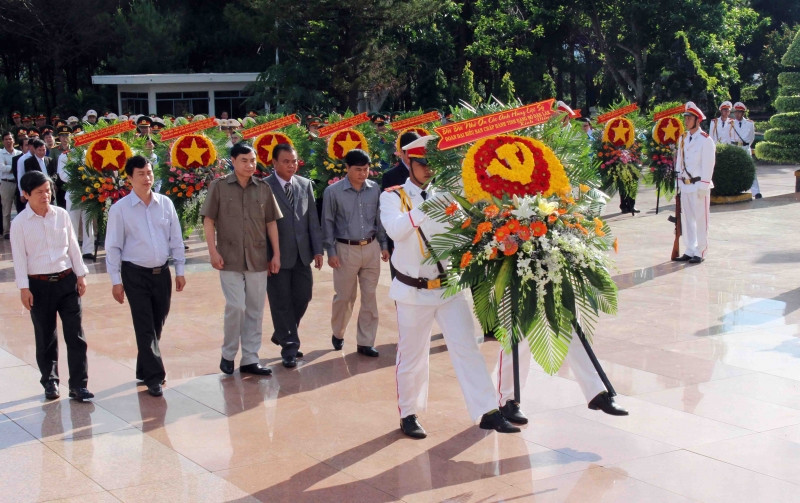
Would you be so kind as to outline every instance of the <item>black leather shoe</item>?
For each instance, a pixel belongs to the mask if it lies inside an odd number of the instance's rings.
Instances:
[[[163,391],[162,386],[159,382],[155,384],[149,385],[147,386],[148,390],[148,392],[151,396],[158,397],[162,396],[163,395]]]
[[[613,397],[609,396],[608,392],[603,391],[592,399],[588,404],[588,408],[594,410],[601,410],[608,414],[618,416],[624,416],[629,414],[627,410],[618,406],[615,402]]]
[[[695,256],[696,257],[692,257],[689,261],[689,263],[696,264],[703,262],[705,260],[701,257]]]
[[[634,207],[635,208],[631,208],[630,211],[631,214],[634,215],[641,212],[639,209]]]
[[[262,366],[260,363],[253,363],[255,364],[244,365],[239,368],[240,373],[246,373],[258,375],[268,376],[272,374],[272,370],[270,368]]]
[[[283,357],[282,360],[282,365],[287,368],[293,368],[297,366],[297,364],[296,357],[292,356],[288,356],[290,357]]]
[[[366,346],[358,345],[357,348],[357,352],[366,356],[373,357],[378,357],[379,353],[374,347],[370,346]]]
[[[331,339],[334,350],[338,351],[342,349],[343,345],[343,339],[336,338],[333,334],[331,338]]]
[[[275,335],[273,335],[270,340],[271,340],[272,343],[276,345],[281,346],[280,342],[276,339]],[[304,355],[301,351],[297,351],[296,356],[298,358],[300,358],[304,356]]]
[[[754,197],[756,198],[754,199],[761,199],[763,197],[761,193],[757,193]]]
[[[82,258],[86,260],[90,260],[95,261],[95,259],[94,255],[90,253],[87,253],[82,255]]]
[[[46,399],[50,400],[59,399],[60,395],[58,387],[58,383],[54,381],[47,381],[44,385],[45,395]]]
[[[90,392],[87,388],[84,387],[80,388],[74,388],[70,389],[69,394],[69,398],[75,399],[76,401],[81,402],[89,401],[90,399],[94,398],[94,394]]]
[[[419,439],[426,438],[427,434],[418,421],[416,415],[410,415],[406,417],[401,419],[401,431],[406,435],[410,437]]]
[[[502,415],[509,421],[516,424],[528,424],[528,419],[520,409],[519,403],[513,400],[507,400],[505,405],[501,406],[499,409]]]
[[[685,254],[680,257],[671,260],[681,262],[687,262],[691,260],[693,258],[692,257],[686,254]]]
[[[519,427],[514,426],[503,416],[499,410],[496,409],[492,411],[485,413],[482,417],[479,425],[481,429],[494,430],[501,433],[513,433],[521,431]]]
[[[225,359],[222,357],[220,363],[220,370],[224,373],[229,375],[233,373],[234,369],[234,361]]]

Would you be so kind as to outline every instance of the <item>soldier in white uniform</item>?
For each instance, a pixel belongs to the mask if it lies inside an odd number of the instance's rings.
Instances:
[[[747,107],[742,102],[738,102],[733,105],[734,117],[732,124],[730,139],[731,144],[737,145],[750,155],[752,155],[751,147],[755,137],[755,129],[753,121],[744,117]],[[757,177],[756,175],[750,190],[756,199],[760,199],[762,197]]]
[[[441,327],[456,375],[462,390],[470,416],[474,422],[480,419],[480,427],[506,433],[521,431],[506,420],[497,408],[497,396],[475,338],[471,307],[465,291],[446,298],[441,284],[448,264],[440,263],[434,265],[425,263],[430,252],[427,243],[435,235],[446,232],[448,225],[431,220],[419,207],[427,198],[447,196],[429,187],[428,182],[433,176],[425,157],[425,144],[432,136],[425,136],[405,146],[410,158],[409,177],[404,185],[389,188],[380,196],[380,214],[382,225],[396,245],[391,259],[396,272],[390,288],[390,296],[396,303],[399,333],[396,362],[398,405],[401,418],[401,431],[412,438],[424,438],[427,434],[418,421],[417,414],[426,410],[428,392],[430,336],[434,319]]]
[[[684,121],[686,131],[678,141],[675,165],[678,170],[678,184],[680,192],[682,235],[684,239],[685,254],[674,260],[700,264],[705,258],[708,245],[710,190],[713,186],[712,178],[714,169],[716,145],[713,139],[699,127],[705,116],[692,101],[685,104]]]
[[[709,127],[711,138],[717,143],[727,144],[730,143],[732,120],[730,117],[730,112],[733,105],[730,101],[723,101],[719,108],[720,116],[712,120]]]

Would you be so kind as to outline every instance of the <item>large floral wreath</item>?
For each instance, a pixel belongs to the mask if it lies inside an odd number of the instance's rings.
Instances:
[[[642,162],[641,155],[642,144],[637,135],[633,121],[624,117],[619,117],[610,120],[606,123],[603,132],[595,146],[596,156],[596,163],[602,182],[602,189],[612,193],[617,191],[629,197],[635,198],[637,194]]]
[[[669,197],[675,190],[677,175],[674,164],[675,158],[675,145],[684,131],[683,122],[674,117],[666,117],[656,121],[651,132],[648,134],[644,159],[650,170],[646,175],[646,180],[654,185],[660,193],[664,193]]]
[[[434,198],[422,207],[434,219],[451,224],[450,231],[431,238],[432,260],[450,260],[455,266],[448,271],[446,296],[466,287],[472,287],[475,312],[485,330],[493,330],[506,348],[523,337],[529,342],[534,359],[548,372],[555,373],[563,362],[579,318],[586,334],[591,335],[593,323],[600,311],[614,314],[617,304],[617,290],[609,272],[610,262],[606,252],[618,246],[607,225],[592,213],[608,197],[589,186],[597,183],[587,166],[580,137],[568,128],[560,128],[560,121],[551,119],[546,125],[524,131],[528,135],[503,135],[484,138],[469,147],[461,167],[464,196],[456,187],[450,187],[451,198]],[[429,158],[435,163],[452,158],[434,150]],[[447,174],[448,167],[437,166],[437,178],[440,169]],[[575,187],[571,187],[567,172],[572,174]],[[548,144],[558,145],[560,157]],[[567,169],[561,159],[572,161]]]

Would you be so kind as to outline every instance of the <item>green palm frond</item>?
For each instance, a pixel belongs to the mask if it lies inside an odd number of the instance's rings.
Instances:
[[[552,331],[551,327],[544,317],[540,314],[535,319],[531,330],[524,335],[529,344],[533,358],[542,368],[546,372],[551,375],[558,371],[566,356],[571,338],[571,332],[567,332],[563,337]]]

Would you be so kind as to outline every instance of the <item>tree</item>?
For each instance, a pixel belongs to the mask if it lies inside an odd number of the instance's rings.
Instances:
[[[775,101],[775,107],[779,113],[771,117],[769,125],[774,126],[765,132],[765,141],[756,144],[756,153],[759,158],[786,163],[800,163],[800,31],[793,40],[780,62],[790,71],[782,72],[778,77],[780,85],[780,95]]]

